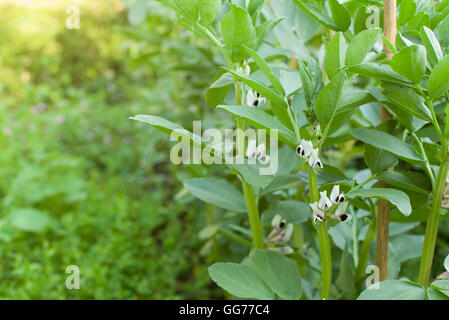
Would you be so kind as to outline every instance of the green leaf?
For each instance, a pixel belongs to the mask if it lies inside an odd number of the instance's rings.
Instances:
[[[349,66],[348,69],[352,72],[356,73],[369,78],[374,78],[385,81],[401,84],[411,84],[412,82],[406,78],[393,71],[389,65],[382,65],[375,63],[370,63],[366,63],[360,64],[353,66]]]
[[[185,181],[184,182],[184,186],[189,190],[191,194],[205,202],[213,204],[217,206],[231,211],[242,212],[246,212],[247,210],[244,198],[241,192],[225,180],[222,180],[214,178],[197,178]]]
[[[336,0],[329,0],[329,6],[331,10],[332,16],[333,19],[338,28],[342,31],[346,31],[349,27],[351,23],[351,18],[348,10],[345,6],[341,4]]]
[[[176,0],[174,1],[177,7],[179,8],[180,12],[184,17],[189,19],[191,23],[195,23],[198,21],[199,15],[197,3],[197,0]]]
[[[407,176],[397,171],[386,171],[377,175],[376,178],[378,180],[384,182],[393,187],[395,187],[427,195],[429,194],[429,191],[423,189],[417,186],[416,183]]]
[[[379,198],[387,200],[398,208],[398,210],[406,216],[410,215],[412,210],[409,197],[408,198],[407,194],[399,190],[388,188],[370,188],[366,189],[360,188],[362,189],[357,189],[348,193],[347,196],[350,198],[360,197],[365,198]]]
[[[253,58],[257,65],[271,83],[278,92],[283,96],[285,96],[285,92],[283,87],[282,85],[278,79],[272,72],[268,64],[267,63],[258,53],[251,49],[247,47],[245,47],[248,52],[252,58]]]
[[[369,16],[368,10],[369,10],[367,6],[362,6],[356,9],[354,16],[354,20],[353,25],[354,23],[354,34],[358,34],[362,31],[367,29],[367,23]]]
[[[187,134],[187,130],[186,130],[181,126],[163,118],[157,116],[147,115],[137,115],[133,117],[130,117],[131,120],[136,120],[142,122],[147,123],[164,132],[168,134],[176,130],[181,131],[185,131]]]
[[[414,283],[410,281],[402,280],[387,280],[379,283],[380,288],[378,289],[370,287],[361,293],[357,300],[424,300],[426,295],[426,291],[423,287],[418,284]]]
[[[412,32],[418,32],[425,26],[430,26],[430,19],[429,15],[423,12],[419,12],[413,16],[408,22],[407,27],[407,31]]]
[[[250,164],[246,163],[244,164],[228,164],[228,167],[234,169],[244,178],[246,182],[254,186],[262,188],[266,187],[273,181],[274,177],[273,175],[261,175],[259,171],[261,167],[257,164]]]
[[[307,4],[302,0],[292,0],[295,4],[312,18],[321,24],[333,30],[334,30],[338,31],[339,29],[334,23],[331,18],[327,15],[327,13],[322,12],[318,9],[312,6]]]
[[[296,224],[300,224],[307,221],[312,217],[310,207],[307,203],[298,201],[290,200],[286,200],[277,202],[273,205],[263,212],[261,220],[263,226],[271,226],[272,219],[278,214],[289,223]]]
[[[427,58],[430,63],[432,66],[436,65],[439,61],[443,59],[443,53],[439,42],[433,31],[425,26],[421,29],[420,35],[421,33],[421,38],[425,47],[426,47],[427,54]]]
[[[349,44],[346,54],[346,65],[349,66],[360,64],[365,58],[379,38],[381,31],[379,28],[373,29],[365,30],[361,32],[354,36]]]
[[[427,121],[431,121],[432,117],[430,111],[425,104],[424,98],[416,93],[412,89],[405,87],[393,84],[384,84],[384,94],[388,99],[389,101],[405,111],[419,118]]]
[[[432,287],[439,290],[440,292],[448,297],[449,297],[449,281],[447,280],[437,280],[433,282],[432,281],[431,287]]]
[[[435,288],[431,287],[430,286],[427,290],[427,296],[429,300],[449,300],[449,296],[445,294],[439,290]]]
[[[210,86],[206,92],[206,101],[210,106],[215,107],[222,103],[233,84],[233,76],[228,73],[224,73]]]
[[[315,79],[312,75],[312,71],[309,66],[304,63],[303,61],[299,61],[298,65],[298,69],[300,76],[303,90],[306,102],[307,105],[311,105],[315,90]]]
[[[330,79],[334,78],[341,70],[345,65],[344,63],[345,59],[346,42],[344,37],[342,33],[339,31],[329,43],[327,47],[324,62],[325,69],[327,74]]]
[[[198,3],[199,15],[200,18],[199,23],[206,27],[213,23],[217,16],[220,10],[221,6],[221,0],[197,0]],[[195,1],[190,1],[193,2]]]
[[[256,31],[253,25],[251,17],[248,12],[243,9],[231,4],[229,12],[225,16],[222,22],[222,35],[227,53],[232,62],[239,62],[246,59],[248,55],[247,51],[244,49],[243,44],[250,48],[256,48]]]
[[[264,2],[264,0],[250,0],[249,4],[248,5],[248,12],[252,15],[257,12],[257,10],[261,8]]]
[[[269,250],[256,250],[253,259],[255,269],[261,278],[266,282],[273,292],[283,299],[288,300],[296,300],[300,298],[302,294],[302,285],[300,275],[296,263],[292,260],[279,253]]]
[[[275,176],[273,181],[267,187],[260,191],[259,195],[265,195],[276,191],[293,188],[298,186],[302,183],[298,179],[296,175],[290,174],[281,174]]]
[[[396,166],[398,162],[397,157],[390,153],[383,150],[378,149],[368,144],[365,144],[364,160],[372,173],[374,174],[382,171],[388,168]]]
[[[402,0],[399,10],[399,25],[402,26],[408,22],[414,15],[416,11],[417,6],[414,0]]]
[[[274,299],[274,295],[272,291],[256,272],[256,271],[247,265],[232,263],[215,263],[208,268],[209,274],[213,281],[216,282],[219,286],[233,295],[240,298],[266,300],[270,300]]]
[[[262,83],[247,76],[236,72],[226,67],[222,67],[229,72],[235,77],[246,84],[251,88],[255,90],[275,104],[288,108],[286,101],[274,91]]]
[[[443,21],[439,24],[438,29],[438,35],[440,42],[442,46],[447,47],[449,44],[449,14],[448,14]]]
[[[13,226],[23,231],[34,232],[38,232],[44,230],[47,225],[49,221],[48,217],[41,211],[37,209],[33,208],[22,208],[14,211],[9,214],[8,218]]]
[[[375,147],[379,149],[387,151],[397,156],[405,161],[418,164],[422,164],[425,162],[420,155],[414,150],[412,146],[401,140],[387,133],[381,131],[370,129],[363,128],[359,128],[352,131],[352,135],[357,139]]]
[[[275,129],[278,131],[279,139],[293,146],[296,146],[298,142],[293,132],[288,129],[281,123],[275,118],[261,109],[247,106],[237,106],[221,105],[216,108],[224,110],[238,117],[245,119],[245,121],[259,129],[266,129],[268,134],[270,133],[269,129]]]
[[[323,128],[329,126],[331,123],[335,114],[342,95],[342,92],[345,81],[345,71],[340,71],[340,73],[331,80],[320,92],[317,96],[314,101],[313,107],[318,119],[321,124]]]
[[[410,259],[416,258],[422,256],[422,251],[424,239],[423,235],[402,234],[391,238],[391,242],[397,254],[397,258],[401,263]]]
[[[420,45],[412,45],[414,46],[405,47],[393,56],[391,63],[392,69],[399,74],[409,79],[415,83],[419,83],[423,78],[426,68],[426,50],[424,46]]]
[[[268,34],[285,18],[281,18],[275,21],[269,20],[262,23],[256,27],[256,35],[257,37],[255,49],[258,49],[263,43],[263,42]]]
[[[447,93],[449,89],[449,82],[448,78],[449,72],[449,54],[435,66],[432,71],[428,83],[428,91],[430,98],[434,99],[438,98],[442,95]]]

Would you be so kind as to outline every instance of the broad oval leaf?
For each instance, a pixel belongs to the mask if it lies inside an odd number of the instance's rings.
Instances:
[[[342,31],[346,31],[349,27],[351,24],[351,18],[348,10],[344,5],[339,3],[338,0],[329,0],[329,6],[331,10],[332,16],[333,19],[338,28]]]
[[[399,190],[388,188],[369,188],[365,189],[361,188],[350,192],[346,195],[350,198],[360,197],[365,198],[379,198],[387,200],[398,208],[398,210],[406,216],[410,215],[412,210],[409,197],[408,198],[407,194]]]
[[[430,63],[433,66],[437,64],[442,58],[443,60],[443,53],[439,42],[432,30],[425,26],[421,29],[420,35],[421,33],[421,38],[425,47],[426,47],[427,55],[427,59]]]
[[[329,43],[327,47],[324,62],[325,70],[330,80],[337,75],[341,70],[344,66],[345,57],[346,43],[345,39],[342,33],[339,31]]]
[[[322,12],[318,9],[317,8],[305,3],[303,0],[292,0],[295,4],[312,18],[321,24],[331,29],[336,30],[338,31],[339,29],[334,23],[327,13],[323,12]]]
[[[418,164],[422,164],[425,162],[420,155],[416,152],[412,146],[401,140],[387,133],[378,130],[362,128],[352,130],[352,135],[357,139],[375,147],[379,149],[387,151],[397,156],[405,161]]]
[[[379,288],[374,287],[375,285],[371,286],[361,293],[357,300],[424,300],[426,295],[426,291],[423,287],[418,284],[414,283],[410,281],[402,280],[387,280],[379,283]]]
[[[221,0],[197,0],[198,4],[199,14],[199,19],[200,17],[199,23],[207,27],[208,26],[212,23],[213,23],[217,16],[221,7]]]
[[[433,100],[448,92],[449,90],[449,55],[448,55],[434,67],[431,73],[428,83],[428,91],[429,95]]]
[[[314,101],[313,107],[318,119],[322,126],[324,128],[330,125],[332,121],[341,98],[342,94],[343,87],[345,82],[345,71],[340,71],[340,73],[331,80],[320,92],[317,96]]]
[[[238,62],[247,58],[248,54],[243,45],[252,48],[256,48],[256,31],[253,25],[251,17],[248,12],[241,8],[231,4],[229,12],[225,16],[222,22],[221,28],[222,30],[222,35],[226,50],[230,59],[234,62]]]
[[[423,78],[426,68],[426,50],[424,46],[420,45],[415,45],[411,46],[405,47],[394,55],[391,61],[391,66],[394,71],[412,81],[415,83],[419,83]]]
[[[384,95],[388,98],[389,102],[394,104],[405,111],[419,118],[427,121],[431,121],[432,117],[429,109],[425,104],[425,99],[421,96],[416,93],[412,89],[394,84],[384,84]]]
[[[184,186],[189,190],[191,194],[205,202],[210,203],[225,209],[238,212],[247,212],[245,201],[242,193],[225,180],[213,178],[197,178],[185,181],[184,182]]]
[[[365,30],[359,33],[353,37],[348,47],[346,55],[346,65],[349,66],[360,64],[365,58],[379,38],[381,31],[379,28],[373,29]]]
[[[260,276],[268,285],[274,293],[283,299],[290,300],[296,300],[300,298],[302,294],[302,285],[300,275],[296,263],[292,260],[279,253],[269,250],[256,250],[253,259],[255,269]]]
[[[213,281],[219,286],[234,296],[241,298],[265,300],[270,300],[274,299],[274,295],[272,291],[268,286],[256,272],[256,271],[247,265],[232,263],[215,263],[208,268],[209,274]]]
[[[413,83],[406,78],[393,71],[389,65],[382,65],[375,63],[370,62],[347,67],[350,71],[361,75],[370,78],[374,78],[385,81],[401,84],[407,85],[411,85]]]
[[[417,6],[414,0],[403,0],[400,5],[399,16],[399,25],[402,26],[407,23],[414,14],[415,14]]]

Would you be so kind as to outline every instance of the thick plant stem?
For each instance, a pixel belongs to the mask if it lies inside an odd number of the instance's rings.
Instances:
[[[241,177],[242,187],[245,201],[248,212],[248,216],[251,230],[252,231],[254,247],[260,249],[264,249],[264,244],[262,231],[262,227],[255,197],[254,192],[252,186],[245,181],[244,177]],[[239,129],[237,132],[237,156],[244,156],[244,149],[245,143],[244,138],[245,122],[241,119],[237,119],[237,128]],[[235,91],[236,101],[237,105],[241,105],[243,102],[242,98],[243,92],[241,83],[235,80]]]
[[[380,274],[380,281],[383,281],[387,279],[388,271],[388,251],[389,229],[389,220],[390,206],[388,201],[383,199],[379,199],[377,213],[377,230],[376,263],[379,268]],[[393,45],[395,42],[397,29],[396,22],[396,0],[384,0],[384,35]],[[388,121],[392,117],[384,107],[382,109],[382,121]],[[384,45],[384,50],[386,54],[386,59],[389,60],[392,58],[392,52],[385,43]],[[386,184],[380,183],[380,187],[388,187]]]
[[[322,270],[321,300],[325,300],[329,299],[330,290],[332,281],[332,271],[331,250],[328,232],[327,222],[323,221],[318,227],[318,237]],[[312,168],[309,168],[309,179],[310,197],[312,203],[319,201],[319,198],[317,182],[317,177],[315,173]]]
[[[376,234],[376,224],[374,220],[373,220],[369,226],[368,229],[367,233],[363,242],[356,270],[355,277],[356,281],[360,279],[364,276],[366,268],[368,262],[369,252],[369,247],[372,241],[373,241]]]
[[[425,235],[419,273],[419,283],[424,286],[427,286],[429,281],[435,248],[438,230],[440,210],[440,206],[449,167],[449,163],[446,157],[439,170],[433,195],[431,211],[428,217],[427,225]]]
[[[248,211],[248,215],[253,238],[254,247],[260,249],[264,249],[264,244],[262,232],[262,228],[255,198],[253,189],[251,185],[249,184],[242,178],[242,186],[246,204]]]

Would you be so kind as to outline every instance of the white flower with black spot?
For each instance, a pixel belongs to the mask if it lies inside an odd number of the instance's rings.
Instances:
[[[293,234],[294,228],[292,223],[287,224],[285,220],[279,215],[276,215],[272,220],[273,229],[267,237],[267,247],[272,250],[276,251],[283,254],[288,254],[293,253],[293,249],[285,244],[291,239]]]
[[[300,144],[298,145],[296,149],[296,153],[303,159],[307,161],[309,165],[313,168],[320,167],[318,168],[323,168],[323,165],[321,161],[318,156],[319,151],[317,147],[315,150],[311,141],[302,139]]]
[[[258,107],[262,106],[266,103],[266,99],[260,95],[261,94],[257,92],[250,89],[249,89],[247,93],[246,100],[246,105],[252,107]]]
[[[314,223],[322,222],[326,217],[337,219],[343,222],[350,221],[352,217],[346,213],[349,203],[345,199],[344,193],[340,193],[340,185],[335,185],[332,190],[329,197],[327,197],[327,191],[320,192],[320,197],[319,201],[308,205],[312,208],[313,214],[313,219]]]

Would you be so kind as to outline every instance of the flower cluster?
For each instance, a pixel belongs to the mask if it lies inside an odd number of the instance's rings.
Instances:
[[[312,142],[307,140],[302,139],[296,150],[297,154],[302,158],[308,161],[308,164],[313,168],[320,167],[318,168],[323,168],[323,165],[321,161],[318,156],[318,152],[319,152],[318,148],[314,148]]]
[[[270,158],[269,157],[266,153],[266,149],[265,144],[261,144],[257,145],[256,140],[252,139],[254,140],[249,140],[248,145],[246,152],[246,156],[249,158],[257,158],[260,162],[262,164],[266,164],[268,163]]]
[[[247,93],[246,100],[246,105],[252,107],[257,107],[262,106],[266,103],[266,99],[260,95],[261,94],[257,92],[250,89]]]
[[[293,253],[293,249],[290,247],[285,245],[290,239],[293,233],[293,224],[289,223],[287,226],[285,219],[284,221],[280,215],[277,215],[273,218],[272,223],[273,229],[270,233],[267,238],[267,247],[272,250],[276,251],[283,254],[288,254]]]
[[[449,281],[449,254],[445,259],[444,264],[444,268],[445,266],[446,271],[441,274],[436,278],[439,280],[448,279]]]
[[[346,213],[348,204],[343,193],[340,193],[339,185],[335,185],[332,190],[329,199],[327,196],[327,191],[320,192],[320,197],[319,201],[312,204],[309,204],[313,211],[313,215],[314,223],[321,222],[327,217],[340,220],[342,222],[351,220],[351,216]]]

